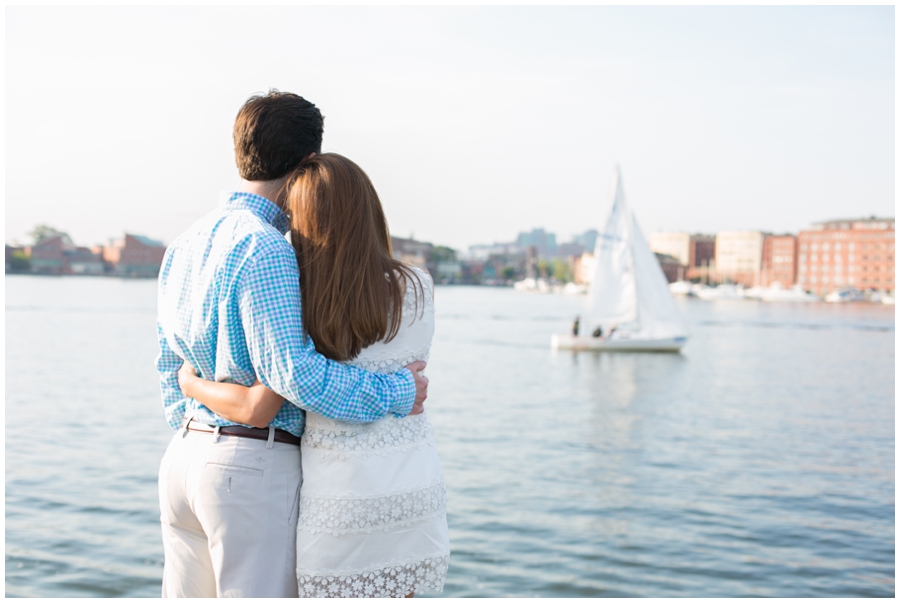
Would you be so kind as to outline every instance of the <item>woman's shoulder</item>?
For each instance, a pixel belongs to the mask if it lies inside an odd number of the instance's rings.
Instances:
[[[434,311],[434,288],[433,281],[429,273],[424,269],[414,265],[404,265],[408,270],[402,276],[405,281],[406,288],[403,307],[404,313],[415,310],[420,314],[423,308],[432,312]]]

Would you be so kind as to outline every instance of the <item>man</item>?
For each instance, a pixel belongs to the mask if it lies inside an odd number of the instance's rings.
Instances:
[[[428,381],[417,374],[425,365],[420,361],[393,375],[377,375],[331,361],[319,355],[303,331],[298,269],[293,248],[284,238],[289,222],[284,210],[286,180],[290,172],[305,159],[320,151],[324,121],[318,109],[300,96],[274,91],[249,99],[238,113],[234,128],[235,155],[242,181],[240,190],[228,195],[223,205],[191,226],[169,246],[160,271],[157,332],[161,351],[157,361],[166,419],[176,433],[163,459],[159,477],[162,533],[165,553],[163,597],[297,597],[295,535],[301,474],[299,441],[307,409],[337,420],[361,423],[374,421],[391,412],[398,416],[421,412]],[[176,375],[185,359],[205,378],[250,385],[257,379],[287,400],[266,430],[236,425],[181,394]]]

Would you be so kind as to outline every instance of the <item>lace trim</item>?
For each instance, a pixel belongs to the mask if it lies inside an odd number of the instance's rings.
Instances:
[[[406,277],[406,291],[404,297],[402,309],[402,315],[405,319],[415,313],[419,316],[423,314],[422,310],[434,312],[433,287],[433,282],[428,273],[421,269],[411,268],[418,278],[418,282],[415,278]]]
[[[408,351],[401,357],[397,356],[398,351],[389,349],[379,354],[372,354],[350,360],[346,364],[359,367],[370,372],[390,374],[398,371],[416,360],[429,360],[430,343],[414,351]]]
[[[445,513],[447,496],[444,482],[439,482],[429,487],[377,497],[365,498],[339,498],[308,496],[301,496],[299,511],[298,528],[310,533],[325,532],[334,535],[369,533],[373,531],[388,531],[392,528],[402,526],[407,527],[424,520]]]
[[[359,573],[347,574],[307,574],[297,571],[299,596],[305,598],[322,598],[333,597],[354,598],[403,597],[413,592],[418,593],[426,591],[442,591],[449,563],[449,556],[445,555],[411,563],[392,565]]]
[[[309,418],[300,445],[307,450],[315,449],[336,453],[342,459],[347,458],[347,453],[362,453],[367,456],[374,454],[385,455],[398,451],[415,449],[434,444],[434,430],[424,413],[398,419],[391,416],[369,424],[354,425],[330,420],[318,415]]]

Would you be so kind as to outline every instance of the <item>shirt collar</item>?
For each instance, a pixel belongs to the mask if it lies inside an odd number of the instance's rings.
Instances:
[[[282,234],[287,234],[290,224],[286,215],[275,203],[261,196],[247,192],[230,192],[225,194],[225,207],[231,210],[244,209],[248,210],[274,227]]]

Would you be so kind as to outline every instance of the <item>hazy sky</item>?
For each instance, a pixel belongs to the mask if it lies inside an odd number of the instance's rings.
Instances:
[[[326,118],[324,149],[349,156],[368,172],[379,192],[394,234],[455,246],[510,240],[520,231],[545,226],[562,240],[597,225],[613,165],[620,163],[628,199],[644,231],[757,229],[795,232],[816,220],[872,214],[894,216],[894,7],[268,7],[17,7],[6,8],[6,239],[24,241],[35,223],[47,223],[70,233],[78,244],[91,245],[130,231],[168,241],[217,204],[219,192],[237,185],[231,138],[233,118],[246,97],[273,87],[298,93],[318,104]]]

